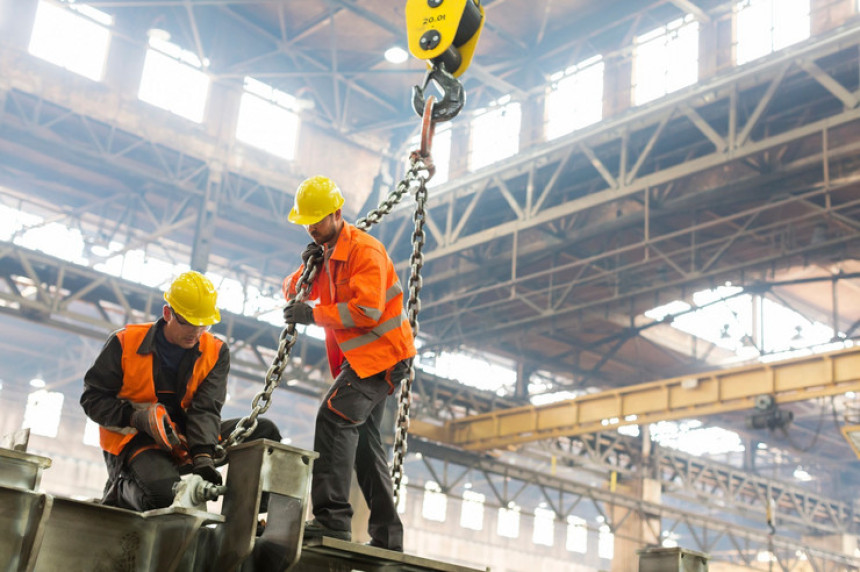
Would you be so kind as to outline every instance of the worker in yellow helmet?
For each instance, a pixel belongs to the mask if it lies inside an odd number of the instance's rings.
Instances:
[[[227,344],[209,332],[209,328],[220,321],[220,313],[216,305],[217,293],[211,281],[198,271],[180,274],[164,293],[162,317],[153,323],[131,324],[112,334],[84,378],[84,389],[80,402],[88,417],[100,426],[100,440],[109,474],[102,503],[142,511],[170,506],[174,498],[173,487],[183,473],[192,472],[219,486],[223,480],[212,458],[220,435],[228,435],[238,420],[221,422],[221,409],[225,399],[230,357]],[[247,439],[266,438],[280,441],[280,433],[270,420],[257,419],[263,423]]]
[[[316,417],[314,448],[320,455],[313,465],[311,495],[314,519],[305,525],[304,539],[328,536],[350,541],[352,509],[349,496],[353,467],[370,511],[368,530],[372,545],[398,551],[403,550],[403,528],[393,501],[392,481],[387,466],[387,454],[380,435],[380,426],[386,399],[408,374],[409,362],[415,354],[413,333],[403,308],[403,288],[384,246],[376,239],[345,221],[341,209],[345,200],[336,184],[326,177],[316,176],[306,180],[298,188],[289,220],[305,227],[312,240],[301,256],[305,264],[315,258],[321,268],[309,293],[309,299],[319,302],[314,306],[301,302],[288,304],[284,313],[286,322],[317,325],[325,329],[328,359],[334,382],[322,401]],[[304,265],[284,281],[284,294],[289,301],[296,296],[296,284],[304,269]]]

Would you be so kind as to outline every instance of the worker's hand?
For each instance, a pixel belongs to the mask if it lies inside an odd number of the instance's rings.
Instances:
[[[170,418],[165,407],[159,403],[153,403],[142,409],[137,409],[131,414],[130,422],[132,427],[151,436],[160,448],[167,451],[173,451],[173,449],[180,446],[181,442],[178,433],[174,424]]]
[[[304,324],[314,324],[313,308],[307,304],[302,302],[296,302],[289,305],[284,309],[284,318],[287,323]]]
[[[307,246],[301,256],[304,265],[307,266],[310,259],[314,258],[314,259],[323,257],[324,250],[323,246],[318,244],[314,242],[310,242]]]
[[[203,453],[194,456],[193,461],[193,467],[192,472],[198,475],[210,483],[217,485],[222,485],[222,479],[221,475],[217,470],[211,455]]]

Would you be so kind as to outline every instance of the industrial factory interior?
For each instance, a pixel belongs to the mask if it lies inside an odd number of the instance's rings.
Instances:
[[[199,271],[214,283],[221,319],[210,331],[229,346],[231,361],[222,418],[243,418],[253,411],[277,424],[283,439],[268,448],[313,463],[315,416],[332,381],[322,327],[285,324],[283,283],[301,264],[309,233],[289,220],[301,182],[318,175],[333,180],[344,195],[343,218],[382,242],[399,277],[415,336],[414,376],[387,399],[382,436],[399,476],[395,498],[404,529],[403,552],[366,549],[368,509],[354,485],[352,543],[294,546],[280,568],[241,559],[264,544],[250,531],[245,552],[224,570],[489,570],[493,572],[860,571],[860,0],[0,0],[0,438],[0,561],[0,571],[222,570],[207,558],[243,535],[225,497],[205,501],[202,511],[173,506],[155,515],[99,505],[108,477],[97,425],[80,406],[84,377],[113,331],[161,318],[166,289],[181,272]],[[456,24],[450,16],[415,17],[415,10],[450,10],[453,5],[476,30],[468,43],[448,48],[463,58],[458,73],[430,76],[442,65],[424,55],[411,30]],[[311,518],[304,473],[286,483],[240,456],[258,450],[249,444],[220,469],[232,494],[260,473],[259,492],[298,489],[289,527]],[[137,529],[148,546],[123,565],[97,565]],[[35,468],[26,487],[17,476],[20,464]],[[285,356],[283,333],[292,327],[297,338]]]

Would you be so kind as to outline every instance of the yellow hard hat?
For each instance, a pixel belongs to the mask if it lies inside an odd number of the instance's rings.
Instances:
[[[288,216],[288,220],[293,223],[303,225],[311,225],[317,223],[330,214],[341,208],[344,203],[344,198],[336,184],[329,178],[322,176],[315,176],[307,179],[301,183],[297,189],[294,206]]]
[[[217,293],[212,282],[201,273],[194,271],[189,271],[183,273],[176,278],[164,294],[164,299],[173,310],[188,322],[196,326],[207,326],[220,322],[220,313],[216,306]]]

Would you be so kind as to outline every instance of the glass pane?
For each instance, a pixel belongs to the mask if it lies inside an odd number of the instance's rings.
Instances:
[[[138,96],[141,100],[198,123],[202,122],[209,88],[209,78],[204,72],[150,47],[147,52]],[[191,59],[190,55],[182,59]]]
[[[604,65],[602,61],[592,61],[587,67],[575,66],[564,73],[562,77],[551,87],[546,99],[545,108],[545,128],[547,140],[551,140],[601,120],[603,107],[603,87]]]
[[[298,115],[287,109],[250,92],[246,91],[241,97],[236,134],[238,140],[288,160],[294,160],[300,122]]]
[[[69,7],[42,0],[38,5],[28,50],[31,54],[95,81],[102,80],[111,36],[110,30],[101,24],[111,25],[112,19],[108,15],[89,7]]]
[[[471,123],[471,149],[469,167],[473,171],[514,155],[519,151],[519,139],[521,119],[520,103],[512,102],[499,107],[493,107],[476,117]]]
[[[28,395],[22,428],[30,428],[32,434],[53,438],[57,436],[64,396],[61,392],[50,392],[46,390],[38,390]]]

